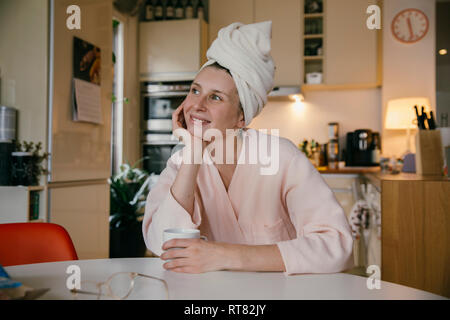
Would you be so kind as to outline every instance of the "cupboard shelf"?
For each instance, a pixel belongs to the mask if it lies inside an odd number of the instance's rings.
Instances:
[[[306,34],[302,37],[304,37],[304,39],[314,39],[323,38],[323,34]]]
[[[351,90],[370,89],[382,87],[380,83],[356,83],[354,84],[330,85],[322,84],[306,84],[301,86],[301,90],[302,92],[311,91],[321,91],[342,90]]]
[[[323,56],[304,56],[304,60],[322,60],[323,58]]]
[[[322,13],[305,13],[304,16],[305,19],[319,18],[323,18],[324,14]]]
[[[47,186],[0,186],[0,202],[2,205],[2,213],[0,217],[0,223],[27,222],[47,222],[47,205],[46,201],[47,197]]]

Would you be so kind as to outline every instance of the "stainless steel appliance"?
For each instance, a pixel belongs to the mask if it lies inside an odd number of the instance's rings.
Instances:
[[[337,169],[338,167],[339,155],[339,124],[335,122],[330,122],[332,123],[328,123],[328,136],[329,140],[327,144],[327,153],[328,167],[331,169]]]
[[[14,150],[14,145],[17,138],[17,133],[16,129],[17,125],[17,110],[14,108],[4,106],[0,106],[0,186],[7,186],[11,184],[11,171],[12,153]]]
[[[183,81],[181,82],[142,82],[141,87],[142,120],[142,148],[143,156],[147,158],[143,161],[143,168],[150,173],[160,174],[164,168],[173,151],[174,147],[178,144],[178,140],[172,135],[172,113],[183,101],[189,93],[191,81]]]
[[[353,132],[347,133],[346,142],[346,149],[345,156],[346,166],[376,166],[380,164],[374,161],[376,161],[373,156],[373,151],[380,148],[380,144],[381,144],[379,135],[377,132],[373,132],[369,129],[360,129]]]
[[[16,131],[17,115],[17,111],[15,108],[3,106],[0,106],[0,141],[9,140],[16,140]]]

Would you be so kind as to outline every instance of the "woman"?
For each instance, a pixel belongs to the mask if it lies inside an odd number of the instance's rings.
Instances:
[[[263,271],[283,271],[287,274],[338,272],[352,267],[352,241],[351,231],[344,213],[331,191],[306,157],[289,140],[280,138],[277,144],[271,147],[271,160],[278,160],[276,173],[262,175],[261,170],[264,165],[261,161],[250,165],[246,160],[254,147],[269,136],[245,127],[261,110],[273,85],[274,65],[270,53],[271,21],[259,23],[246,25],[234,23],[220,30],[217,38],[207,52],[208,61],[201,69],[194,80],[189,94],[173,115],[173,131],[188,133],[191,144],[171,156],[157,183],[148,195],[143,225],[144,238],[148,248],[166,262],[163,268],[177,272],[197,273],[220,270]],[[162,232],[168,228],[197,228],[209,241],[197,239],[173,239],[162,244]],[[204,135],[210,128],[222,134],[223,142],[220,137],[209,138]],[[231,161],[223,162],[214,160],[220,152]],[[234,143],[232,148],[225,148],[230,138]],[[199,153],[203,163],[188,160],[198,159]],[[218,143],[214,149],[209,149],[213,141]],[[171,248],[183,249],[166,251]]]

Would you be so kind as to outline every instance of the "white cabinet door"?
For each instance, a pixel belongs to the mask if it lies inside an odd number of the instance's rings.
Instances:
[[[206,61],[207,31],[207,25],[203,20],[197,19],[187,19],[176,21],[167,21],[145,22],[140,23],[139,47],[139,69],[141,81],[156,81],[189,80],[193,79],[204,61]]]
[[[302,33],[303,27],[301,20],[302,5],[303,1],[299,0],[255,0],[255,13],[254,22],[258,22],[272,20],[272,34],[271,51],[276,67],[274,82],[275,86],[297,85],[301,85],[301,74],[303,74],[303,67],[301,63],[302,41]]]
[[[366,12],[368,6],[378,2],[374,0],[342,0],[336,1],[333,0],[325,2],[325,23],[324,27],[325,33],[324,55],[325,81],[327,85],[354,84],[377,84],[377,70],[378,66],[377,62],[377,29],[369,30],[366,25],[366,21],[369,16]]]

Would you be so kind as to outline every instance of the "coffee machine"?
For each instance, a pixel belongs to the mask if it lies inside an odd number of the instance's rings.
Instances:
[[[375,166],[379,165],[379,157],[376,156],[381,148],[381,144],[380,137],[378,132],[373,132],[369,129],[360,129],[353,132],[348,132],[346,138],[346,143],[345,158],[346,166]]]

